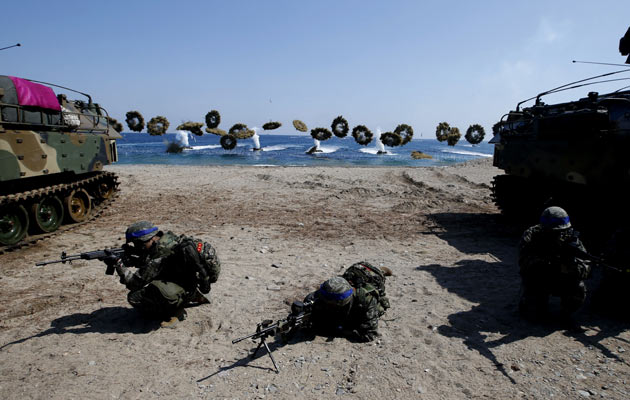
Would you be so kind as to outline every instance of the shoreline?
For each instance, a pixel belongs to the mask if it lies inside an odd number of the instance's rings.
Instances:
[[[264,164],[171,164],[149,163],[138,163],[128,164],[116,163],[104,166],[104,170],[114,172],[118,169],[147,167],[148,168],[218,168],[225,167],[230,168],[234,167],[238,168],[240,167],[259,168],[263,167],[276,168],[353,168],[401,169],[408,168],[414,169],[435,168],[456,168],[468,165],[474,168],[478,166],[481,167],[488,167],[492,168],[492,156],[484,157],[441,165],[371,165],[343,164],[327,165],[323,164],[319,165],[286,165]],[[497,169],[497,174],[504,173]]]

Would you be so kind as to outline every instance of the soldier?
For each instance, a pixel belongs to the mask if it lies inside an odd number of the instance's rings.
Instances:
[[[389,307],[389,302],[384,293],[384,276],[392,273],[387,268],[382,281],[383,288],[379,288],[374,282],[354,282],[355,288],[343,277],[334,277],[322,283],[318,290],[306,296],[304,303],[313,302],[310,323],[312,329],[317,333],[334,336],[343,336],[356,341],[367,342],[371,341],[378,336],[378,320]],[[379,269],[363,261],[352,266],[349,270],[358,265],[365,267],[383,274]],[[351,275],[347,273],[343,275],[351,279]]]
[[[569,217],[565,210],[559,207],[549,207],[542,212],[540,223],[527,229],[523,234],[519,244],[519,258],[520,274],[522,278],[522,293],[519,306],[519,311],[529,317],[538,318],[544,317],[547,312],[547,304],[550,296],[558,296],[561,300],[563,317],[572,325],[571,316],[584,302],[586,295],[586,289],[583,280],[587,278],[590,272],[590,265],[585,261],[577,257],[577,249],[585,252],[584,247],[578,237],[578,233],[572,229]]]
[[[134,256],[121,259],[105,260],[109,264],[114,264],[121,281],[129,289],[128,302],[134,307],[150,317],[162,319],[161,327],[172,327],[187,316],[184,307],[193,304],[204,304],[210,301],[202,295],[210,292],[210,284],[216,282],[220,271],[220,263],[215,251],[210,244],[184,235],[176,235],[168,230],[165,234],[148,221],[140,221],[130,225],[126,231],[126,239]],[[134,272],[131,268],[136,268]]]

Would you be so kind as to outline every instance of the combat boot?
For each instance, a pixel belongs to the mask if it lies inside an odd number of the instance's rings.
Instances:
[[[160,324],[162,328],[175,328],[177,325],[179,321],[181,321],[185,320],[187,316],[187,311],[183,308],[179,308],[175,313],[169,320],[163,321]]]
[[[209,292],[207,295],[203,295],[199,290],[196,290],[195,292],[188,300],[186,307],[194,307],[206,304],[211,304],[211,301],[209,297]]]
[[[560,314],[559,322],[561,326],[569,332],[574,333],[582,333],[586,331],[579,322],[571,312],[563,310]]]

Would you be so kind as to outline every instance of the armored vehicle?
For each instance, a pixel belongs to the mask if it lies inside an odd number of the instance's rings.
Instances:
[[[504,171],[503,175],[496,176],[493,181],[492,189],[495,202],[504,214],[522,220],[535,221],[546,206],[557,205],[565,208],[580,228],[613,228],[629,215],[626,204],[628,200],[627,192],[630,186],[630,91],[620,91],[604,94],[592,92],[576,101],[547,105],[540,100],[543,95],[570,88],[572,83],[538,95],[533,106],[521,109],[519,105],[503,117],[494,127],[494,136],[490,143],[495,143],[493,164]]]
[[[66,229],[73,224],[89,221],[113,198],[118,186],[118,177],[112,173],[103,171],[104,166],[117,161],[116,139],[121,138],[120,134],[114,130],[105,110],[91,99],[89,95],[59,86],[8,76],[0,76],[0,253],[9,248],[26,244],[50,235],[56,231]],[[55,95],[51,85],[87,96],[85,100],[68,100],[65,94]]]

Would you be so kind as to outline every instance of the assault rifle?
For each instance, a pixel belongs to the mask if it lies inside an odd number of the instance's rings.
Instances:
[[[261,339],[257,347],[250,357],[253,359],[263,345],[271,359],[277,373],[280,373],[271,351],[266,342],[266,338],[270,336],[274,336],[278,334],[286,335],[294,329],[308,322],[310,318],[313,301],[304,302],[294,301],[291,307],[292,311],[285,319],[279,320],[274,323],[269,318],[257,324],[256,332],[252,334],[233,340],[231,344],[235,344],[243,340],[250,338],[256,340]]]
[[[602,258],[591,254],[583,250],[571,242],[565,242],[565,246],[563,246],[563,250],[568,253],[569,256],[573,256],[579,258],[591,261],[596,265],[621,273],[630,273],[630,269],[626,268],[625,270],[611,265]]]
[[[62,251],[60,259],[49,261],[44,261],[36,263],[36,266],[41,266],[56,263],[71,263],[72,261],[81,259],[86,260],[92,260],[96,259],[100,261],[105,261],[107,265],[106,274],[109,275],[113,275],[115,268],[115,263],[117,260],[125,257],[125,252],[128,247],[124,245],[123,247],[92,251],[77,254],[67,255],[65,251]]]

